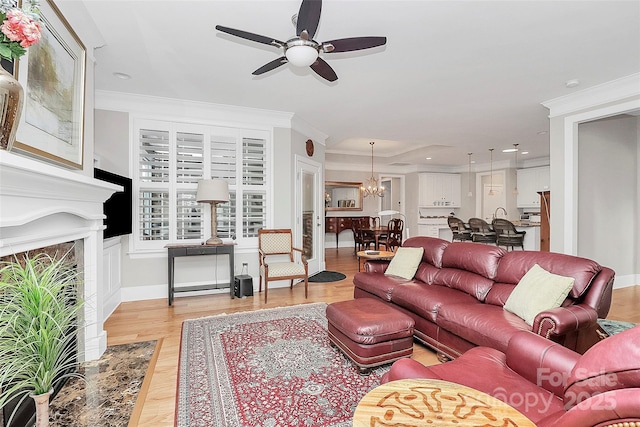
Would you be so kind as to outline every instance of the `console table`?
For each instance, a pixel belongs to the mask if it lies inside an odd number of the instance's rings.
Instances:
[[[227,254],[229,257],[229,284],[231,298],[234,297],[233,287],[234,283],[234,248],[235,244],[210,245],[167,245],[168,255],[168,305],[171,306],[174,298],[174,293],[179,292],[186,292],[206,290],[219,289],[219,284],[212,284],[189,286],[183,286],[176,289],[174,285],[174,262],[176,257],[189,256],[214,255],[222,255]],[[225,286],[224,282],[222,285]]]
[[[347,230],[352,230],[352,225],[354,221],[361,221],[367,218],[367,224],[369,224],[369,216],[341,216],[339,217],[325,217],[325,233],[336,233],[336,247],[338,247],[338,237],[341,232]]]

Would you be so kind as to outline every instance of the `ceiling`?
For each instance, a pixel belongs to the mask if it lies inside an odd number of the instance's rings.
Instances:
[[[469,151],[478,162],[488,162],[490,148],[495,148],[494,161],[508,157],[500,151],[517,143],[530,159],[549,156],[548,111],[541,102],[640,72],[640,1],[474,1],[324,0],[316,41],[359,36],[387,36],[387,46],[349,53],[320,54],[340,77],[333,84],[320,78],[312,70],[287,64],[261,76],[251,76],[255,69],[283,54],[280,49],[238,38],[214,30],[217,24],[283,40],[294,36],[295,29],[290,19],[300,8],[300,0],[288,1],[153,0],[135,1],[111,0],[83,0],[84,5],[101,33],[105,45],[96,50],[95,89],[168,97],[290,112],[327,135],[327,161],[370,162],[370,141],[375,141],[376,164],[405,164],[458,166],[467,164]],[[577,78],[579,85],[568,89],[565,82]],[[132,76],[127,81],[113,76],[121,72]]]

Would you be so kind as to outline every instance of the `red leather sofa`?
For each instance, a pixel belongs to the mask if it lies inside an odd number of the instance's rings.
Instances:
[[[605,318],[610,308],[614,276],[614,271],[588,259],[563,254],[532,251],[507,251],[492,245],[468,242],[451,242],[431,237],[412,237],[403,243],[403,247],[422,247],[424,251],[422,260],[413,279],[409,280],[383,275],[389,261],[367,261],[364,271],[354,275],[354,298],[377,298],[411,316],[415,320],[414,336],[437,351],[441,359],[454,358],[476,346],[486,346],[504,352],[511,337],[519,331],[530,331],[582,353],[597,341],[597,317]],[[561,307],[538,313],[531,327],[519,317],[502,309],[509,295],[525,273],[536,264],[554,274],[573,277],[576,281]]]
[[[389,371],[382,378],[382,383],[407,378],[429,378],[455,382],[487,393],[505,402],[525,415],[539,427],[640,426],[640,325],[600,341],[582,355],[530,332],[519,332],[514,335],[504,353],[488,347],[476,347],[455,360],[442,364],[427,367],[412,359],[403,359],[394,363]]]

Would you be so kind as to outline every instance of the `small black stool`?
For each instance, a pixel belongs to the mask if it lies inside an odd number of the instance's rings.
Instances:
[[[239,275],[235,276],[234,283],[234,290],[233,294],[237,297],[249,296],[253,296],[253,278],[249,275]]]

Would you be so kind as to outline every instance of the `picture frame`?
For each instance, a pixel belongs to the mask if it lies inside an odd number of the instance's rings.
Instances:
[[[40,42],[28,48],[27,53],[16,62],[14,69],[14,76],[24,88],[24,104],[13,150],[69,168],[82,169],[84,152],[84,120],[86,65],[86,48],[52,0],[43,0],[40,4],[42,36]]]

